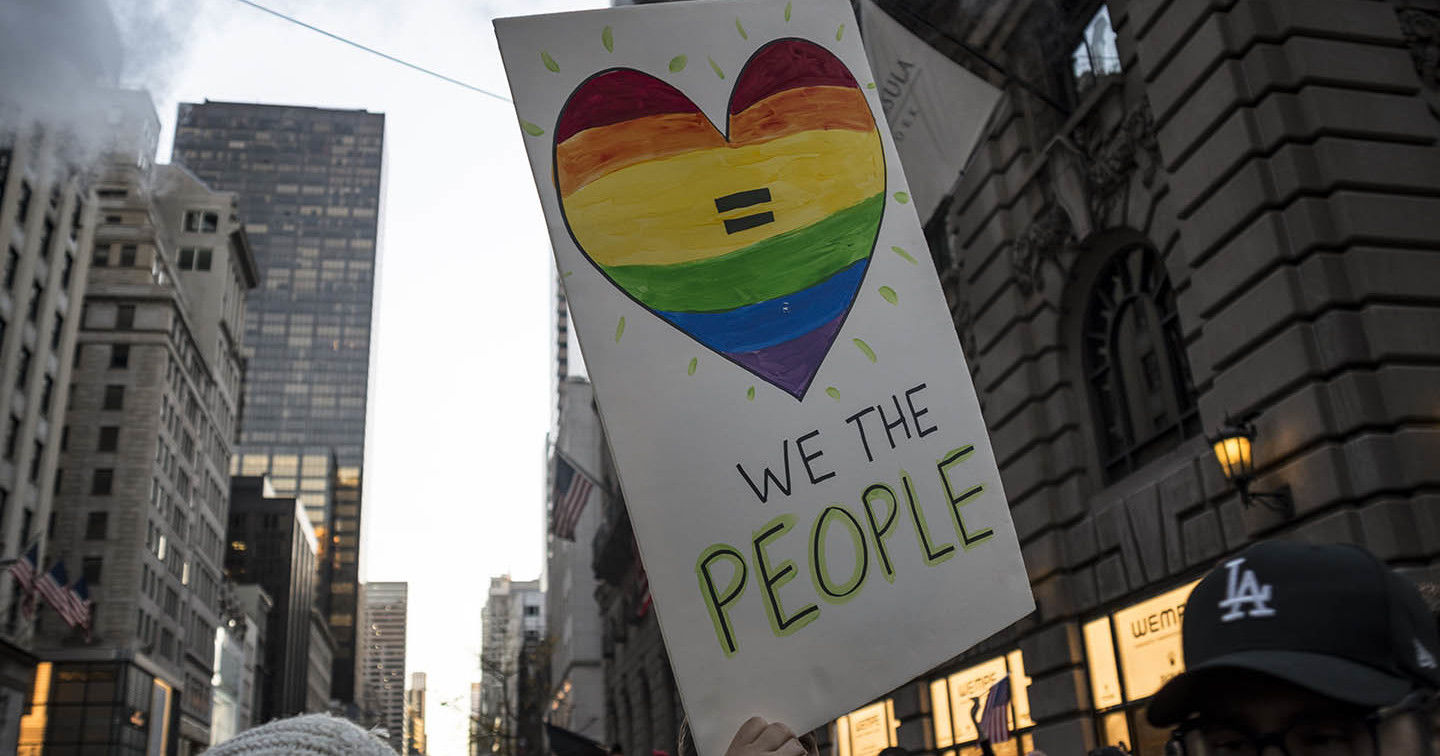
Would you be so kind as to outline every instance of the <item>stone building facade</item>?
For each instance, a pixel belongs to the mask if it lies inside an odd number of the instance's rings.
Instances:
[[[648,754],[657,749],[674,753],[680,723],[684,720],[684,712],[656,615],[650,604],[645,575],[613,463],[606,444],[599,473],[604,488],[617,494],[599,499],[599,523],[593,538],[593,574],[598,583],[594,593],[601,612],[601,651],[605,696],[605,732],[610,743],[620,745],[625,754]]]
[[[996,2],[966,12],[944,2],[909,3],[895,18],[1007,92],[962,179],[926,230],[983,408],[1039,608],[1031,617],[884,698],[890,740],[918,752],[979,752],[962,738],[970,688],[987,662],[1014,681],[1026,711],[1013,714],[1022,735],[996,752],[1034,747],[1061,756],[1119,742],[1141,754],[1159,754],[1166,735],[1143,723],[1143,705],[1160,681],[1178,671],[1179,659],[1145,659],[1130,636],[1158,630],[1180,639],[1174,606],[1216,561],[1261,538],[1359,543],[1420,580],[1440,577],[1440,500],[1436,500],[1440,369],[1439,224],[1440,126],[1436,58],[1440,8],[1433,2],[1198,0]],[[1229,419],[1254,424],[1254,491],[1287,493],[1291,508],[1244,501],[1223,474],[1206,439]],[[837,726],[828,733],[841,756],[871,755]],[[1007,81],[971,53],[980,52],[1010,70]]]
[[[109,152],[94,182],[99,208],[87,282],[74,350],[74,366],[61,440],[48,551],[86,581],[95,606],[88,633],[70,627],[55,613],[40,613],[36,625],[36,651],[53,670],[51,702],[41,717],[44,747],[112,748],[116,752],[170,739],[180,755],[208,746],[215,630],[219,622],[222,540],[230,500],[227,473],[238,413],[240,375],[239,328],[244,316],[244,293],[255,284],[254,262],[236,212],[234,194],[212,191],[184,169],[152,163],[159,126],[146,94],[115,92],[117,134],[133,130],[145,138]]]

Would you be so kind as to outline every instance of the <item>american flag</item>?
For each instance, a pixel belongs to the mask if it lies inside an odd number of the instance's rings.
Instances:
[[[558,452],[555,456],[555,471],[551,515],[551,531],[556,537],[573,541],[575,537],[575,528],[584,509],[595,487],[595,483],[582,471],[572,464]]]
[[[77,624],[83,628],[85,632],[86,639],[89,640],[91,630],[93,603],[90,598],[87,581],[82,576],[68,589],[68,596],[75,604],[81,619]]]
[[[1010,733],[1007,720],[1007,714],[1011,698],[1010,680],[1008,676],[1001,678],[990,687],[980,722],[980,729],[991,743],[1001,743],[1010,739]]]
[[[71,590],[67,590],[68,576],[62,560],[55,563],[50,570],[36,581],[36,590],[57,613],[72,627],[83,624],[88,619],[88,608],[82,607]]]
[[[26,617],[33,617],[35,608],[34,594],[36,589],[36,577],[38,558],[38,544],[30,547],[26,553],[12,563],[9,568],[9,573],[15,577],[17,583],[22,590],[22,607]]]

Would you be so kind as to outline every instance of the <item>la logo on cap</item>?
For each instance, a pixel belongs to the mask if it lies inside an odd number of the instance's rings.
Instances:
[[[1277,612],[1267,604],[1272,600],[1272,585],[1266,584],[1262,586],[1253,570],[1247,568],[1241,573],[1240,566],[1246,561],[1243,557],[1229,561],[1225,565],[1229,572],[1226,596],[1217,604],[1227,612],[1219,618],[1223,622],[1229,622],[1248,617],[1272,617]]]

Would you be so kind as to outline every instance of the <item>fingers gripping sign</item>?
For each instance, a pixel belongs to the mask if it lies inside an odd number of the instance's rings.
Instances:
[[[783,723],[768,723],[762,717],[752,717],[742,724],[732,740],[726,752],[726,756],[807,756],[807,751],[793,731]]]

